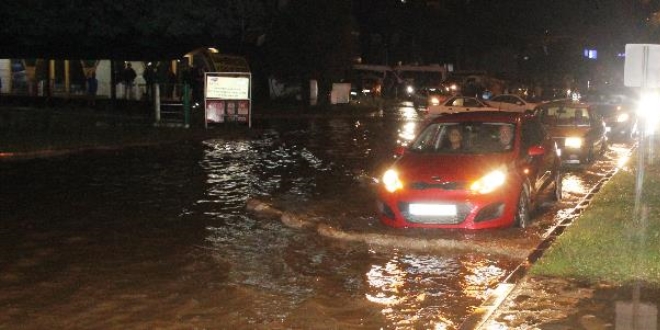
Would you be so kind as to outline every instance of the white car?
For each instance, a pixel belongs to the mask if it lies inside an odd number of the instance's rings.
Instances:
[[[436,105],[430,104],[427,108],[427,113],[430,115],[434,115],[452,113],[475,111],[498,111],[499,109],[490,106],[474,97],[464,96],[454,96]]]
[[[532,111],[540,103],[535,103],[529,102],[524,99],[518,95],[514,94],[501,94],[493,97],[489,100],[486,101],[489,105],[503,111],[525,112],[526,110]]]

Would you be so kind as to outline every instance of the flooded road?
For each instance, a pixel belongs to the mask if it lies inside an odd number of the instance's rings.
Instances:
[[[493,241],[502,246],[523,240],[532,243],[557,221],[557,215],[573,206],[614,162],[611,154],[588,170],[568,173],[564,182],[565,201],[543,205],[531,229],[478,233],[423,231],[396,231],[381,227],[374,217],[370,180],[390,157],[392,148],[411,135],[420,119],[412,107],[380,110],[366,116],[331,116],[256,120],[254,125],[260,136],[244,140],[211,139],[202,143],[92,152],[56,158],[0,163],[0,186],[2,250],[0,261],[0,329],[87,329],[91,328],[124,329],[454,329],[521,260],[488,253],[410,249],[323,237],[312,231],[287,227],[276,218],[260,217],[246,210],[248,200],[259,199],[340,228],[382,236],[403,235],[417,240],[450,237],[478,241]]]

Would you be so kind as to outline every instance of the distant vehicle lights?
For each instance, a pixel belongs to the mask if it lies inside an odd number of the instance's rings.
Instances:
[[[660,119],[657,110],[660,105],[660,94],[653,92],[642,94],[640,99],[639,106],[637,110],[638,116],[644,120],[639,122],[644,122],[646,135],[653,135]]]

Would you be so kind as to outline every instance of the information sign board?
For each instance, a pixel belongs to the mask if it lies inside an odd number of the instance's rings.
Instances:
[[[205,74],[205,128],[210,124],[233,122],[240,122],[247,123],[251,128],[251,77],[250,73],[242,72],[210,72]]]
[[[627,44],[626,48],[624,72],[624,85],[628,87],[657,88],[660,87],[660,45],[652,44]]]

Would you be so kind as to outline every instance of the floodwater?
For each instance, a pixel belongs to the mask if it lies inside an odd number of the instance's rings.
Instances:
[[[311,231],[287,227],[275,218],[260,217],[246,210],[246,203],[253,199],[265,200],[316,217],[316,221],[336,221],[352,228],[369,228],[370,234],[388,236],[393,231],[379,226],[372,213],[368,181],[390,156],[392,148],[411,135],[420,119],[412,108],[385,109],[368,116],[346,116],[255,121],[260,136],[243,140],[210,139],[203,143],[134,148],[118,151],[99,151],[54,158],[0,163],[0,226],[2,253],[0,260],[0,329],[230,329],[456,329],[467,315],[484,301],[490,291],[521,261],[504,256],[466,251],[428,251],[373,245],[367,242],[330,239]],[[545,206],[536,226],[524,232],[514,229],[480,235],[460,233],[462,238],[480,240],[496,237],[505,246],[507,237],[519,240],[524,233],[536,238],[554,222],[557,214],[570,207],[600,175],[597,170],[591,175],[572,174],[564,186],[568,201]],[[437,231],[410,231],[408,235],[430,238],[437,236]]]

